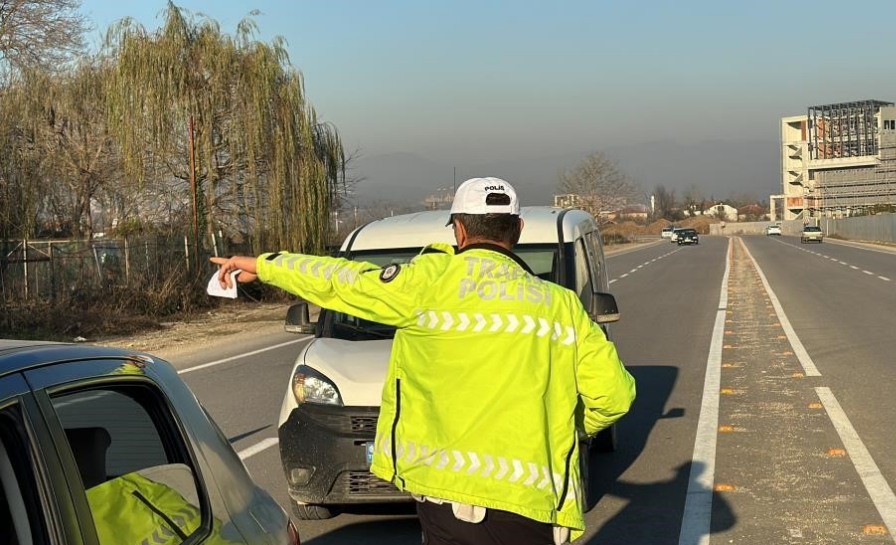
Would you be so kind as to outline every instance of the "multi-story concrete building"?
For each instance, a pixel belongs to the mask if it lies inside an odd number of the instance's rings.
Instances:
[[[896,107],[893,103],[874,100],[866,100],[857,102],[812,106],[806,115],[787,117],[781,119],[781,142],[782,194],[770,196],[771,212],[770,217],[774,220],[806,219],[816,217],[842,217],[852,215],[875,206],[896,204]]]

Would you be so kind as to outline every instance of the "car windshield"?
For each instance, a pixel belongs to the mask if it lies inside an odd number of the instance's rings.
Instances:
[[[332,320],[331,336],[338,339],[358,341],[363,340],[391,339],[396,331],[394,327],[361,319],[346,313],[323,310],[320,320]],[[514,253],[523,260],[538,277],[550,281],[556,281],[557,277],[556,256],[558,247],[554,244],[528,244],[514,247]],[[421,248],[411,248],[352,252],[350,257],[354,261],[364,261],[380,267],[385,267],[392,264],[404,264],[420,253]]]

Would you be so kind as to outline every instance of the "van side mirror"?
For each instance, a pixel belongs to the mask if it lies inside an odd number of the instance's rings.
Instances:
[[[592,299],[592,308],[590,313],[592,320],[599,324],[617,322],[620,318],[620,313],[615,298],[611,293],[595,293]]]
[[[304,334],[314,334],[316,330],[316,323],[310,320],[310,316],[309,307],[307,302],[301,302],[292,305],[288,308],[285,323],[285,332]]]

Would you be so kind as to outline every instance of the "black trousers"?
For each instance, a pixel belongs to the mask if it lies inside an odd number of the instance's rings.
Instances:
[[[472,523],[459,520],[454,516],[451,505],[447,503],[441,505],[430,502],[417,502],[417,511],[423,532],[423,545],[554,545],[552,525],[535,521],[514,513],[492,509],[488,509],[485,519],[479,523]]]

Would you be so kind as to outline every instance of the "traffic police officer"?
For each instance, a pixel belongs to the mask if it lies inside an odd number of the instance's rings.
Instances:
[[[592,321],[574,292],[534,276],[525,262],[512,252],[523,227],[517,195],[509,182],[496,178],[473,178],[463,183],[457,190],[450,213],[458,250],[443,244],[431,244],[409,263],[384,267],[344,259],[280,253],[252,257],[212,258],[220,266],[219,281],[229,287],[231,273],[239,269],[239,283],[260,279],[325,308],[397,327],[383,394],[371,471],[417,498],[424,544],[560,544],[584,532],[584,498],[578,461],[580,434],[594,435],[626,414],[635,396],[635,383],[600,327]]]

